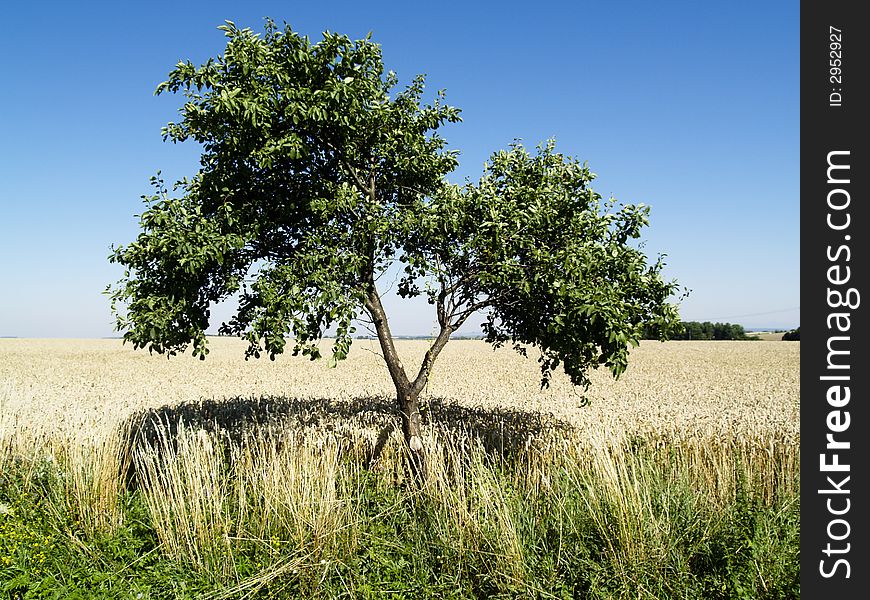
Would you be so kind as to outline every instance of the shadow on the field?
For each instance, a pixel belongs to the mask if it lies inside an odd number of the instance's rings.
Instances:
[[[175,449],[179,430],[203,430],[229,442],[228,446],[240,444],[248,436],[272,436],[277,440],[285,439],[291,444],[307,433],[324,432],[344,443],[346,447],[362,448],[363,462],[367,468],[376,461],[387,443],[401,427],[395,399],[383,397],[360,397],[345,401],[329,399],[263,396],[225,399],[208,399],[142,411],[133,415],[129,422],[128,449],[132,452],[147,448],[159,450]],[[436,437],[461,445],[471,442],[483,448],[488,455],[511,461],[544,440],[571,430],[571,425],[549,414],[509,408],[469,406],[444,398],[428,398],[422,410],[425,423]]]

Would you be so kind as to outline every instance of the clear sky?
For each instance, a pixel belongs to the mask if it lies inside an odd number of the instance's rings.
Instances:
[[[197,146],[162,143],[160,128],[175,117],[182,98],[152,93],[180,58],[199,63],[223,51],[225,37],[216,29],[225,19],[260,31],[266,15],[316,39],[324,29],[360,38],[370,31],[383,48],[384,63],[404,80],[425,72],[430,90],[446,89],[448,102],[462,109],[463,122],[442,131],[452,147],[462,151],[454,182],[478,178],[487,155],[520,137],[528,147],[555,136],[559,150],[586,161],[599,176],[593,187],[604,196],[652,206],[651,225],[645,232],[648,255],[668,254],[666,274],[693,291],[680,307],[683,320],[731,321],[751,328],[799,326],[799,2],[469,2],[154,2],[13,3],[5,7],[0,45],[0,337],[100,337],[114,335],[108,302],[101,292],[122,273],[106,259],[111,246],[135,238],[142,194],[150,193],[148,178],[161,168],[168,182],[196,172]],[[394,334],[428,334],[432,317],[425,305],[390,303]]]

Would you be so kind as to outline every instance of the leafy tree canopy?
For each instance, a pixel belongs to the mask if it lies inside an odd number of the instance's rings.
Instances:
[[[210,304],[239,293],[239,310],[221,331],[247,338],[249,356],[278,355],[291,343],[293,353],[319,358],[319,342],[328,330],[335,332],[332,360],[346,357],[357,317],[373,322],[397,390],[417,394],[427,380],[432,364],[451,334],[478,310],[485,310],[484,334],[493,345],[512,344],[523,354],[527,344],[540,348],[543,385],[560,364],[576,385],[588,385],[587,369],[604,364],[617,376],[626,368],[628,351],[650,326],[665,340],[679,323],[676,308],[669,300],[677,285],[662,278],[662,258],[650,264],[636,241],[648,220],[648,207],[606,201],[589,186],[595,176],[586,165],[557,152],[552,141],[531,152],[518,143],[493,154],[478,182],[452,186],[445,178],[457,166],[457,156],[438,133],[443,125],[460,121],[459,110],[444,103],[441,91],[430,104],[423,103],[424,79],[418,76],[400,91],[396,75],[383,69],[380,47],[369,39],[355,40],[328,32],[316,43],[268,20],[264,36],[228,23],[221,27],[227,38],[225,53],[199,66],[181,61],[156,93],[181,92],[186,98],[179,121],[163,128],[164,140],[198,142],[203,148],[199,173],[176,184],[172,194],[158,176],[152,180],[157,192],[147,198],[136,241],[114,249],[110,260],[125,267],[124,276],[110,291],[119,331],[136,347],[174,355],[192,345],[194,355],[206,357]],[[407,375],[397,358],[376,285],[377,277],[398,260],[404,269],[398,290],[403,297],[425,295],[434,308],[440,329],[415,378]]]
[[[800,327],[795,328],[797,329],[790,330],[784,333],[781,339],[784,341],[800,341]]]
[[[670,339],[681,340],[756,340],[757,338],[747,334],[742,325],[732,323],[687,321],[680,323],[679,328],[670,335]],[[656,339],[658,335],[654,327],[647,327],[644,333],[644,339]]]

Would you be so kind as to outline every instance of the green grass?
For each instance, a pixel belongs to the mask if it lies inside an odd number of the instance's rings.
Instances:
[[[366,469],[353,454],[296,446],[259,445],[220,446],[218,436],[210,437],[221,452],[202,453],[191,444],[161,450],[171,455],[138,461],[140,467],[152,466],[151,475],[122,491],[117,502],[121,521],[94,527],[80,517],[86,510],[69,510],[73,478],[63,461],[7,461],[0,470],[0,598],[190,598],[213,597],[299,598],[799,598],[799,474],[774,487],[743,467],[753,462],[723,447],[716,477],[698,475],[706,470],[692,451],[641,444],[523,457],[507,462],[474,447],[443,445],[430,455],[431,477],[423,489],[404,480],[398,456]],[[197,460],[209,460],[218,498],[183,486],[203,486],[191,472],[205,469]],[[168,465],[189,460],[174,481],[170,497],[161,495]],[[190,441],[206,437],[190,431]]]

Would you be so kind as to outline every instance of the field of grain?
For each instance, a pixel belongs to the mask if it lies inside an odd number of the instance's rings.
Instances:
[[[45,589],[46,579],[78,582],[71,565],[100,556],[104,564],[139,565],[146,556],[157,562],[126,582],[150,581],[141,597],[186,597],[177,579],[194,582],[206,596],[231,597],[258,594],[268,597],[383,597],[399,589],[411,594],[426,590],[432,597],[549,596],[598,597],[703,597],[730,586],[753,590],[761,597],[788,597],[798,584],[799,396],[799,342],[644,342],[632,352],[627,372],[617,382],[603,369],[594,373],[589,390],[577,390],[560,374],[542,391],[537,361],[478,341],[454,340],[442,352],[425,393],[429,476],[423,489],[406,485],[390,380],[375,341],[359,340],[338,367],[291,356],[245,361],[242,341],[215,337],[207,360],[152,355],[111,340],[0,340],[0,575],[19,582],[18,590]],[[428,344],[423,340],[397,342],[406,370],[415,370]],[[111,556],[99,544],[128,535],[135,523],[144,528],[122,557]]]
[[[460,340],[449,343],[438,360],[425,395],[456,400],[466,405],[549,412],[583,430],[685,436],[747,435],[779,438],[797,444],[799,440],[799,343],[755,342],[644,342],[632,352],[628,371],[616,382],[604,368],[594,372],[592,387],[583,394],[563,376],[555,376],[549,389],[540,390],[540,373],[533,357],[523,358],[510,349],[495,350],[481,341]],[[8,442],[14,430],[19,435],[30,428],[37,437],[61,430],[76,431],[107,423],[115,423],[142,409],[197,401],[263,397],[349,400],[376,397],[390,398],[395,394],[375,341],[355,341],[349,358],[334,368],[299,357],[281,356],[274,360],[244,360],[244,344],[237,339],[217,338],[210,340],[211,351],[205,362],[186,356],[167,357],[136,351],[116,340],[0,340],[0,438]],[[425,341],[399,341],[398,347],[409,372],[418,364],[427,346]],[[584,394],[591,404],[581,408]]]

